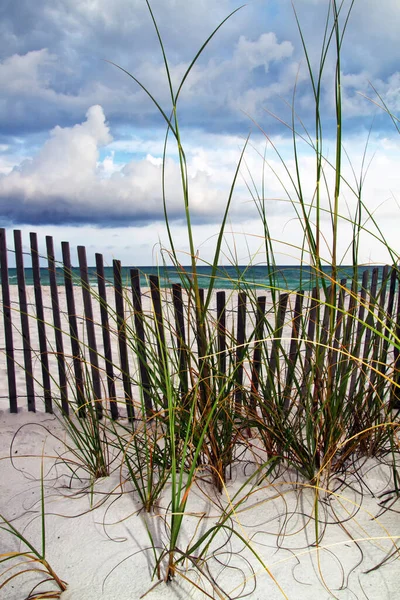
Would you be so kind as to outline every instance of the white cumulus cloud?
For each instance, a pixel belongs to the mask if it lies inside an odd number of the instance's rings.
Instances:
[[[84,123],[64,128],[56,126],[36,156],[23,162],[0,178],[0,214],[14,223],[53,224],[89,223],[106,226],[118,223],[120,225],[139,224],[163,218],[162,187],[162,160],[149,152],[145,158],[138,157],[120,166],[115,162],[115,150],[110,149],[104,160],[100,160],[100,150],[112,143],[112,139],[102,106],[96,105],[88,109]],[[189,164],[189,182],[193,217],[200,221],[212,221],[224,207],[218,188],[206,168],[194,160],[193,167]],[[180,177],[180,168],[177,160],[171,157],[166,160],[164,169],[168,193],[168,210],[172,219],[180,219],[184,216]]]

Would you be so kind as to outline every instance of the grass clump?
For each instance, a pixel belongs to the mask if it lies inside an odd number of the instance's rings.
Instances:
[[[398,429],[392,418],[393,402],[388,402],[387,392],[392,386],[395,369],[388,364],[388,346],[399,347],[394,314],[384,306],[387,282],[397,280],[397,254],[387,247],[394,266],[392,271],[385,270],[378,290],[375,273],[371,285],[364,278],[361,291],[358,287],[358,252],[360,235],[368,231],[366,222],[373,218],[363,201],[362,188],[351,186],[343,174],[343,132],[341,59],[344,36],[354,3],[330,2],[327,14],[319,62],[314,70],[297,12],[295,17],[304,51],[315,110],[314,132],[298,132],[303,123],[297,116],[293,97],[292,122],[285,125],[292,131],[294,166],[293,173],[275,148],[291,187],[285,189],[303,234],[303,245],[298,248],[302,265],[312,281],[311,295],[298,290],[295,300],[294,317],[286,321],[288,294],[281,293],[275,282],[276,263],[263,196],[257,194],[255,199],[265,231],[266,259],[270,275],[268,289],[275,299],[269,315],[261,311],[258,327],[247,340],[234,338],[228,370],[221,371],[219,340],[209,309],[233,192],[247,145],[246,141],[235,172],[216,244],[209,286],[204,295],[200,287],[191,217],[189,178],[178,116],[178,100],[183,86],[195,63],[220,26],[211,35],[196,55],[175,92],[161,34],[151,7],[147,1],[162,53],[170,94],[171,110],[164,111],[149,91],[132,75],[119,67],[141,87],[159,110],[167,125],[164,155],[165,161],[169,136],[174,139],[178,151],[190,262],[190,274],[181,267],[172,237],[163,180],[164,211],[170,244],[169,256],[181,277],[181,286],[192,309],[187,311],[187,340],[178,332],[170,332],[177,342],[173,353],[165,352],[161,359],[164,385],[162,395],[168,402],[164,413],[171,467],[171,510],[169,555],[166,580],[173,576],[187,500],[199,469],[208,471],[217,490],[221,493],[227,480],[227,470],[235,459],[235,452],[239,444],[246,446],[246,434],[256,435],[266,452],[267,464],[282,468],[289,466],[318,487],[322,478],[327,483],[332,474],[343,471],[350,456],[381,456],[389,449],[397,456],[393,433]],[[322,90],[328,56],[335,56],[334,78],[336,134],[333,161],[324,155],[324,122]],[[341,260],[337,251],[342,222],[351,223],[353,237],[349,245],[352,261],[352,277],[350,283],[340,278]],[[315,155],[315,187],[311,200],[305,195],[300,160],[300,147],[305,142]],[[250,350],[254,343],[258,347],[256,389],[253,393],[244,383],[243,373],[254,360]],[[255,314],[260,316],[260,305],[244,277],[237,284],[242,304],[249,300]],[[355,212],[350,217],[341,215],[341,190],[345,185],[355,197]],[[285,326],[291,326],[291,349],[285,344],[282,333]],[[330,231],[326,230],[325,215],[329,215]],[[263,325],[264,338],[256,339]],[[196,342],[195,348],[189,344],[190,335]]]
[[[44,484],[43,457],[42,455],[41,472],[41,551],[19,530],[4,515],[0,515],[0,529],[17,541],[21,547],[19,551],[4,552],[0,553],[0,564],[5,565],[6,569],[1,573],[0,586],[0,590],[4,588],[17,578],[20,579],[25,575],[40,574],[44,579],[35,585],[30,592],[25,600],[38,600],[42,598],[60,598],[62,592],[67,589],[67,585],[57,574],[51,566],[46,557],[46,538],[45,505]],[[48,582],[52,582],[58,590],[36,591]]]

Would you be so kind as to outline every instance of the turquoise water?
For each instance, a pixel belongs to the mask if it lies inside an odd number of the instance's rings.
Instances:
[[[273,280],[269,279],[268,267],[263,265],[247,267],[243,266],[236,267],[228,266],[218,267],[215,279],[215,288],[226,289],[236,289],[241,281],[256,287],[269,287],[271,280],[273,286],[288,291],[301,289],[308,290],[312,288],[315,281],[311,268],[295,266],[277,266],[271,276]],[[161,287],[169,287],[173,283],[181,283],[181,276],[175,267],[165,267],[161,268],[144,266],[146,267],[137,267],[141,275],[140,279],[142,287],[148,287],[148,275],[159,275]],[[200,286],[205,288],[209,285],[211,274],[211,267],[199,265],[198,270]],[[349,282],[353,276],[353,267],[339,267],[339,278],[346,278]],[[106,285],[113,285],[113,267],[104,267]],[[122,279],[125,285],[129,285],[130,277],[130,269],[136,267],[122,267],[121,271]],[[41,282],[43,286],[49,286],[49,273],[47,268],[40,268]],[[90,284],[97,285],[97,276],[96,267],[88,267]],[[10,285],[17,285],[17,276],[15,268],[9,268],[9,279]],[[25,268],[25,280],[27,285],[33,285],[33,276],[31,268]],[[362,273],[367,269],[371,274],[374,267],[359,266],[358,271],[359,288],[361,285]],[[73,278],[76,285],[80,285],[79,274],[79,268],[73,267]],[[64,281],[62,268],[57,268],[57,282],[62,286]],[[324,272],[327,283],[329,283],[330,267],[325,267]],[[190,267],[182,267],[190,278]],[[379,266],[379,279],[381,279],[383,266]]]

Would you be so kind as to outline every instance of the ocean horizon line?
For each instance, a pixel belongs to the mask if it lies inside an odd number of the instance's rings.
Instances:
[[[225,289],[233,289],[239,286],[262,287],[278,288],[282,290],[311,290],[316,281],[315,268],[309,265],[278,265],[272,266],[260,265],[218,265],[213,275],[213,267],[208,265],[197,265],[198,286],[207,288],[211,279],[214,279],[214,288]],[[148,287],[149,283],[148,278],[155,275],[159,277],[160,287],[165,288],[182,281],[182,277],[191,275],[192,265],[172,266],[133,266],[121,266],[120,273],[124,287],[128,287],[130,283],[130,271],[135,268],[139,271],[141,287]],[[353,280],[355,270],[357,274],[358,285],[361,286],[363,273],[367,270],[370,278],[374,269],[378,269],[378,282],[382,281],[383,265],[361,265],[337,265],[337,272],[338,280]],[[104,279],[107,286],[113,286],[114,276],[114,270],[112,266],[104,266]],[[332,265],[322,266],[319,279],[324,279],[328,286],[331,281]],[[89,285],[96,285],[98,280],[97,266],[88,266]],[[41,286],[50,286],[48,267],[41,266],[40,271]],[[18,285],[17,269],[9,266],[8,273],[9,286]],[[59,262],[56,267],[56,277],[58,286],[64,285],[64,268]],[[25,285],[34,285],[32,267],[24,267]],[[74,285],[80,286],[80,270],[79,266],[73,266],[71,270]]]

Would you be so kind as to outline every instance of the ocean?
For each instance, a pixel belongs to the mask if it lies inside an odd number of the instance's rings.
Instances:
[[[283,290],[291,291],[312,289],[315,282],[315,275],[310,267],[302,266],[277,266],[269,272],[268,267],[264,265],[255,266],[222,266],[218,267],[215,278],[215,289],[234,289],[239,288],[241,283],[256,288],[273,287]],[[159,275],[160,287],[168,287],[175,283],[181,282],[181,276],[176,267],[121,267],[121,274],[124,285],[129,286],[131,268],[139,268],[141,287],[149,287],[148,279],[149,275]],[[208,289],[212,270],[210,266],[198,266],[199,285]],[[369,271],[371,276],[373,268],[377,267],[379,271],[378,282],[381,282],[383,266],[358,266],[357,271],[358,284],[360,289],[362,276],[365,270]],[[352,280],[354,269],[350,266],[339,266],[338,271],[339,279],[347,279],[348,283]],[[106,285],[113,286],[113,267],[104,267]],[[49,273],[47,268],[40,268],[41,285],[49,287]],[[96,267],[88,267],[89,280],[91,285],[97,285],[97,274]],[[9,285],[17,285],[17,273],[15,268],[9,268]],[[33,273],[31,268],[25,268],[25,285],[33,285]],[[72,267],[74,285],[80,285],[80,274],[79,267]],[[63,285],[64,281],[63,269],[59,266],[56,273],[58,285]],[[328,286],[330,281],[331,267],[324,267],[323,274]],[[191,266],[186,266],[181,268],[190,278]]]

